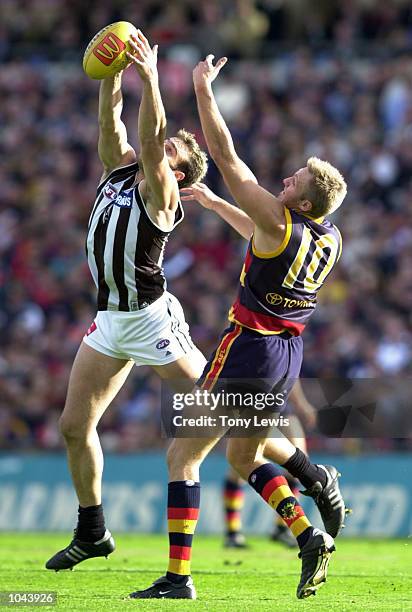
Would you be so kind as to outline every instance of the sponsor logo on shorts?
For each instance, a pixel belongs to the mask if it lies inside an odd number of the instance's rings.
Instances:
[[[156,348],[159,350],[165,349],[166,347],[170,345],[170,340],[166,339],[161,339],[163,340],[158,341],[156,345]]]

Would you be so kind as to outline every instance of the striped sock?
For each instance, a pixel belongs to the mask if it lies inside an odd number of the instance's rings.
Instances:
[[[250,485],[259,493],[268,504],[275,509],[282,518],[297,540],[299,547],[302,548],[307,541],[313,529],[303,510],[289,488],[286,478],[282,474],[281,470],[277,468],[271,463],[266,463],[253,471],[250,475],[248,480]]]
[[[223,495],[225,518],[226,535],[233,535],[241,532],[242,525],[241,522],[241,513],[244,503],[244,493],[243,486],[227,478],[224,483]]]
[[[285,472],[284,475],[287,481],[288,485],[291,490],[293,496],[294,496],[298,501],[300,496],[299,481],[288,473],[289,472]],[[276,524],[281,527],[287,526],[285,522],[281,517],[279,514],[276,518]]]
[[[190,574],[190,565],[192,541],[198,518],[200,501],[200,483],[189,480],[187,481],[178,481],[170,482],[168,486],[168,524],[170,551],[169,554],[169,563],[166,577],[174,583],[179,583]]]

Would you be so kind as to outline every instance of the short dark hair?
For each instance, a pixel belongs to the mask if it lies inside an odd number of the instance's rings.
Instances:
[[[184,129],[180,129],[176,134],[176,138],[183,142],[187,151],[187,157],[178,162],[175,169],[184,172],[185,176],[179,183],[179,188],[188,187],[197,182],[202,180],[206,174],[208,167],[208,161],[206,153],[201,150],[194,135]]]

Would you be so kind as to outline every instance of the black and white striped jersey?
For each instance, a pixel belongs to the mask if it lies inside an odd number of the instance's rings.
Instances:
[[[99,186],[96,198],[89,220],[86,247],[89,268],[98,291],[97,310],[133,311],[143,308],[160,297],[166,289],[166,282],[162,265],[165,247],[170,233],[163,231],[150,219],[144,202],[140,194],[139,185],[134,185],[139,167],[136,163],[113,170]],[[176,214],[174,228],[184,217],[183,209],[180,202]]]

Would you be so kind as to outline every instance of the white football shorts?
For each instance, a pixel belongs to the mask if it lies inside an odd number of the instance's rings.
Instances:
[[[97,351],[114,358],[133,360],[137,366],[144,365],[162,366],[175,361],[185,356],[189,357],[192,363],[198,363],[200,375],[206,363],[206,359],[192,341],[180,302],[172,294],[165,292],[162,296],[150,305],[143,309],[131,312],[109,311],[98,311],[95,319],[83,339],[85,343]]]

